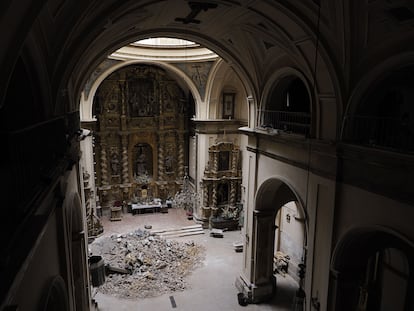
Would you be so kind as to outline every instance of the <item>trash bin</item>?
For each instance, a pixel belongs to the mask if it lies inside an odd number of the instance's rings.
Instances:
[[[105,280],[105,268],[104,261],[102,257],[103,256],[92,256],[89,258],[90,270],[92,286],[94,287],[98,287],[104,284]]]

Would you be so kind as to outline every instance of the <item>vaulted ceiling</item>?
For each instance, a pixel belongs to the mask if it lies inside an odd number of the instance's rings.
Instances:
[[[0,90],[5,90],[18,55],[30,55],[30,63],[50,81],[50,94],[57,102],[62,90],[73,94],[72,105],[78,102],[81,90],[90,74],[109,54],[130,42],[149,37],[164,36],[179,37],[197,42],[217,53],[235,69],[253,95],[258,95],[275,69],[284,66],[299,67],[309,80],[313,80],[316,48],[319,54],[317,71],[319,92],[344,98],[348,91],[363,72],[371,69],[387,53],[382,47],[387,39],[387,50],[411,49],[414,35],[414,9],[412,1],[404,0],[326,1],[299,0],[295,1],[276,0],[220,0],[198,1],[173,0],[163,1],[135,1],[95,0],[73,1],[64,0],[34,1],[2,1],[0,8],[0,28],[2,43],[8,49],[0,49],[0,63],[2,70]]]

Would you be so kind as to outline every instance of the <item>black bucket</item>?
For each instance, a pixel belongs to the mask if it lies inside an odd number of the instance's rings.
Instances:
[[[89,258],[90,270],[92,286],[94,287],[98,287],[104,284],[105,280],[105,268],[104,261],[102,257],[103,256],[92,256]]]

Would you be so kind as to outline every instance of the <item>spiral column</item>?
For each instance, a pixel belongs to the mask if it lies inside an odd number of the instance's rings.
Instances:
[[[238,150],[232,150],[232,165],[231,169],[234,175],[237,171],[238,154]]]
[[[122,136],[122,180],[124,184],[130,183],[129,182],[129,178],[128,161],[128,157],[127,140],[127,136]]]
[[[165,158],[164,153],[164,134],[159,134],[158,141],[158,180],[161,181],[165,180],[164,167]]]
[[[213,183],[212,199],[212,206],[213,208],[217,208],[217,184],[215,183]]]
[[[218,158],[219,152],[217,151],[216,150],[213,154],[213,171],[217,172],[218,170]]]
[[[182,134],[177,134],[179,135],[178,140],[178,166],[179,172],[178,170],[178,175],[181,179],[184,175],[184,140]]]
[[[101,184],[104,185],[108,185],[108,168],[107,161],[106,144],[102,144],[101,142],[101,153],[100,157],[101,167]]]
[[[230,183],[230,206],[233,207],[235,206],[236,200],[236,184],[234,180],[231,180]]]
[[[203,185],[203,205],[204,207],[208,207],[208,186],[205,182]]]

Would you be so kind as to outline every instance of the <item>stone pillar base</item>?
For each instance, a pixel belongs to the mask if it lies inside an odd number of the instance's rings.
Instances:
[[[194,221],[198,224],[201,224],[203,229],[209,229],[209,219],[207,218],[199,217],[198,215],[194,214],[193,217],[194,217]]]
[[[259,303],[267,301],[272,298],[275,294],[276,286],[276,279],[273,275],[269,282],[260,284],[250,284],[244,280],[243,276],[239,276],[235,281],[235,285],[239,292],[239,293],[243,293],[245,298],[247,298],[248,303]]]

